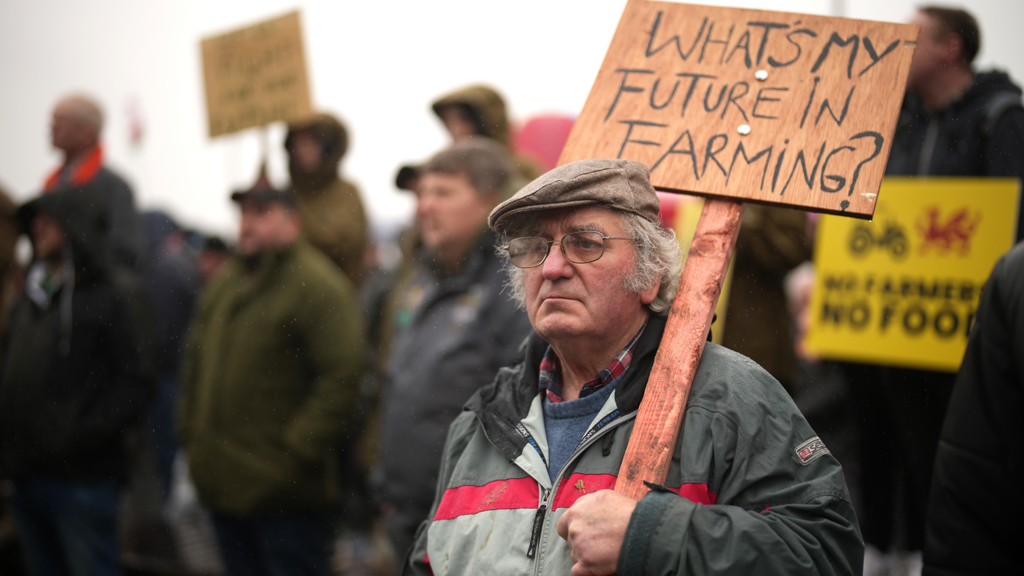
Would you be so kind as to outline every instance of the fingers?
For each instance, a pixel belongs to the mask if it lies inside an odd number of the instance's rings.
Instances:
[[[558,535],[564,539],[569,543],[568,533],[570,520],[569,520],[571,509],[565,511],[559,519],[557,523],[556,528]],[[570,546],[571,548],[571,541]]]

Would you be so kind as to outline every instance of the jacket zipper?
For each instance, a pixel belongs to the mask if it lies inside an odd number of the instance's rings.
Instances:
[[[531,559],[535,557],[537,545],[538,545],[542,530],[547,508],[547,500],[551,490],[545,490],[542,502],[536,514],[527,555],[527,557]]]
[[[621,417],[594,435],[586,442],[577,447],[573,454],[562,467],[551,490],[545,490],[544,497],[536,515],[527,557],[536,560],[532,576],[539,576],[540,563],[541,557],[535,553],[544,534],[546,514],[550,507],[566,469],[589,447],[602,437],[619,426],[635,418],[637,410]]]

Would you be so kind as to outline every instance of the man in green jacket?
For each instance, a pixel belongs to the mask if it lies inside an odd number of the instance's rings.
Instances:
[[[201,501],[211,509],[222,553],[229,574],[326,575],[330,540],[330,508],[337,503],[337,461],[332,451],[343,435],[354,406],[362,358],[362,326],[353,285],[327,257],[301,240],[301,223],[294,195],[273,190],[257,190],[232,195],[242,208],[238,255],[204,291],[190,334],[183,371],[178,421],[180,439],[190,458],[191,474]]]
[[[608,489],[613,488],[661,340],[679,273],[681,252],[672,234],[658,225],[659,202],[644,164],[626,160],[584,160],[553,169],[490,212],[489,225],[506,239],[512,294],[525,308],[535,332],[522,346],[518,363],[502,371],[470,399],[449,430],[430,518],[421,529],[405,567],[405,574],[555,574],[592,575],[689,574],[861,574],[864,547],[840,466],[805,421],[778,382],[748,358],[708,342],[697,370],[665,485],[656,487],[638,502]]]

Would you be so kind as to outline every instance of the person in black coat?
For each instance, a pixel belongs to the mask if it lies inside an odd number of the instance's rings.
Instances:
[[[154,373],[148,302],[136,277],[108,259],[107,243],[107,193],[102,187],[88,185],[51,192],[20,207],[17,216],[21,229],[32,240],[34,259],[28,270],[23,292],[14,306],[3,344],[0,369],[0,476],[13,480],[12,507],[32,574],[119,574],[118,507],[129,464],[124,442],[126,430],[143,416],[150,398]]]
[[[1024,470],[1024,421],[1021,417],[1024,406],[1024,243],[1020,243],[997,263],[984,289],[976,319],[943,426],[936,457],[927,519],[924,558],[924,575],[1013,573],[1018,569],[1017,548],[1024,536],[1021,518],[1024,514],[1024,503],[1016,496]]]

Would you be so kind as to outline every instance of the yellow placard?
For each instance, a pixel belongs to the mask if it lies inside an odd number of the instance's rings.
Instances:
[[[1014,244],[1021,184],[1015,179],[991,178],[886,178],[883,182],[873,222],[830,216],[821,217],[815,248],[816,287],[811,301],[812,319],[806,347],[823,358],[956,372],[962,359],[983,286],[997,259]]]

